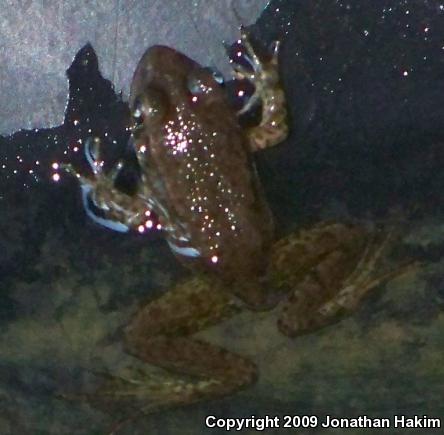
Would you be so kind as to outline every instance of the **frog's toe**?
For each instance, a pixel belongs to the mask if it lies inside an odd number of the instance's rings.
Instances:
[[[114,421],[106,434],[115,434],[125,426],[144,416],[158,411],[165,408],[170,403],[172,390],[182,387],[183,381],[166,373],[150,372],[133,367],[125,367],[120,373],[115,375],[105,372],[94,372],[95,376],[100,379],[100,385],[92,392],[84,392],[76,394],[62,394],[58,396],[64,400],[87,403],[91,406],[108,414],[112,414]]]
[[[280,83],[278,67],[278,61],[280,42],[275,40],[270,47],[271,54],[263,58],[258,55],[250,40],[248,33],[242,28],[240,41],[244,47],[244,51],[238,51],[236,60],[231,61],[236,79],[246,80],[254,86],[254,92],[242,109],[237,113],[239,116],[247,112],[260,100],[262,104],[262,111],[260,124],[249,129],[248,136],[251,151],[254,151],[276,145],[284,140],[288,136],[287,113],[284,92]],[[241,65],[242,60],[244,65]]]
[[[277,66],[278,62],[279,52],[281,44],[281,41],[277,40],[274,40],[270,45],[269,51],[271,54],[271,62],[272,64]]]

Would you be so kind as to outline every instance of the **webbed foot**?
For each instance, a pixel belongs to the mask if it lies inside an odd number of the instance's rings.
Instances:
[[[138,196],[131,196],[124,193],[115,187],[115,181],[123,165],[120,160],[108,174],[103,171],[104,163],[100,156],[100,148],[101,144],[99,139],[89,137],[85,144],[85,157],[89,164],[93,174],[92,176],[86,176],[81,174],[70,164],[62,164],[61,169],[77,178],[80,184],[82,195],[82,200],[86,213],[92,220],[101,225],[116,231],[123,232],[127,232],[131,228],[137,227],[144,224],[151,212],[146,201]],[[103,213],[104,217],[98,216],[90,207],[89,200]]]
[[[252,83],[255,87],[255,91],[243,108],[238,113],[240,116],[249,110],[260,100],[262,104],[262,115],[260,125],[248,129],[248,136],[251,150],[254,151],[276,145],[284,140],[288,134],[287,115],[285,95],[280,82],[278,67],[278,58],[280,41],[274,41],[270,47],[271,57],[266,61],[260,59],[251,43],[246,29],[242,25],[241,30],[241,41],[246,51],[243,57],[248,63],[251,68],[247,68],[231,60],[235,78],[241,80],[246,80]]]

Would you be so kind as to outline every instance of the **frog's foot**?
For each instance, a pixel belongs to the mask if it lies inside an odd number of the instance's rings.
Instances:
[[[233,315],[241,309],[232,296],[221,291],[209,280],[195,278],[179,285],[158,299],[153,301],[141,309],[126,330],[126,345],[128,352],[140,359],[164,370],[166,375],[141,379],[134,378],[126,382],[118,379],[105,385],[104,389],[98,390],[96,396],[102,394],[107,397],[132,399],[143,404],[139,407],[141,414],[147,414],[165,408],[193,403],[202,400],[229,394],[254,382],[256,378],[256,366],[246,358],[204,341],[192,338],[192,334],[210,325],[215,324]]]
[[[248,80],[254,85],[255,91],[246,104],[238,113],[240,115],[248,111],[260,100],[262,104],[262,114],[261,121],[259,125],[249,129],[248,133],[250,149],[254,151],[275,145],[285,140],[288,134],[287,115],[285,96],[279,79],[278,64],[278,54],[280,42],[276,41],[272,44],[271,51],[271,58],[267,61],[262,61],[256,53],[250,41],[247,33],[244,27],[241,27],[241,41],[246,51],[244,58],[250,65],[251,70],[246,68],[239,64],[232,62],[235,78],[242,80]]]
[[[181,337],[158,337],[138,342],[131,343],[129,350],[136,356],[144,361],[164,368],[181,376],[171,376],[162,381],[157,380],[143,386],[143,391],[147,398],[147,403],[142,409],[144,414],[152,413],[161,409],[182,405],[186,405],[206,399],[211,399],[230,394],[256,381],[257,371],[255,364],[244,357],[203,341]],[[132,349],[133,345],[137,345],[138,349]]]
[[[285,335],[294,336],[316,330],[336,321],[342,316],[353,312],[361,301],[371,290],[384,283],[417,267],[419,263],[411,262],[400,265],[389,271],[377,272],[377,264],[385,255],[393,239],[394,231],[392,230],[382,238],[376,235],[372,235],[357,263],[351,271],[345,266],[350,260],[344,251],[336,250],[327,255],[323,259],[305,278],[298,287],[290,296],[284,307],[277,326]]]
[[[180,405],[179,401],[172,403],[172,397],[177,396],[182,392],[182,396],[191,391],[191,387],[198,389],[207,389],[214,380],[202,380],[191,383],[191,379],[187,380],[182,376],[172,374],[165,371],[158,370],[154,372],[152,368],[143,370],[138,367],[130,366],[124,368],[117,374],[112,375],[103,373],[97,374],[102,383],[94,393],[81,395],[67,399],[85,402],[96,408],[113,416],[113,425],[106,433],[116,434],[126,425],[142,417],[168,408],[173,405]]]
[[[116,231],[124,232],[128,231],[131,227],[136,227],[144,224],[151,212],[146,201],[137,196],[130,196],[115,188],[115,180],[122,167],[120,160],[108,175],[103,170],[104,162],[100,158],[100,140],[97,138],[88,138],[85,144],[85,156],[92,170],[93,174],[91,177],[85,176],[76,171],[71,164],[64,164],[60,167],[78,179],[81,187],[83,204],[86,212],[91,219],[100,224]],[[89,198],[96,207],[102,211],[105,217],[101,217],[95,214],[91,209],[89,203]]]

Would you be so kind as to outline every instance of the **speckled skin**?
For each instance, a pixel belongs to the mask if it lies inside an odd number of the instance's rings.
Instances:
[[[352,311],[367,292],[400,271],[375,274],[376,266],[389,243],[389,238],[358,227],[334,223],[324,224],[292,234],[273,244],[273,222],[249,152],[275,145],[287,136],[285,98],[278,79],[276,43],[270,61],[260,61],[242,30],[242,40],[252,71],[235,66],[236,77],[251,80],[256,90],[247,107],[258,99],[262,99],[262,119],[259,125],[246,131],[242,130],[223,90],[209,71],[171,48],[156,46],[147,50],[136,69],[131,89],[130,107],[135,121],[132,137],[142,171],[141,185],[136,196],[129,197],[113,188],[113,178],[97,170],[94,180],[76,174],[83,186],[91,186],[91,198],[108,216],[131,227],[143,224],[147,212],[155,211],[167,234],[167,240],[179,259],[198,273],[196,277],[181,283],[158,299],[151,302],[137,313],[126,330],[126,347],[129,352],[144,361],[167,370],[165,377],[143,383],[130,380],[124,388],[121,379],[107,382],[96,394],[118,399],[121,395],[147,398],[141,413],[153,412],[158,409],[228,394],[252,383],[258,377],[255,364],[244,357],[193,337],[194,333],[228,318],[243,308],[263,309],[273,307],[281,296],[287,295],[278,323],[279,330],[290,337],[330,324],[341,314]]]
[[[269,250],[273,236],[273,221],[248,152],[248,137],[241,128],[223,89],[216,81],[211,72],[173,49],[161,46],[156,46],[147,50],[136,70],[131,90],[130,107],[133,113],[141,113],[133,133],[135,145],[142,171],[142,186],[149,186],[150,191],[144,194],[153,199],[155,211],[160,215],[167,229],[167,238],[178,258],[189,266],[216,273],[227,282],[231,282],[239,276],[257,277],[266,266],[265,255]],[[196,250],[196,256],[187,255],[177,251],[185,247]]]

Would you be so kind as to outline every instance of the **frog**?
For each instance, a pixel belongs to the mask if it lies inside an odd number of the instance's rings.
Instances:
[[[358,223],[321,222],[309,228],[299,228],[278,239],[272,214],[254,162],[254,154],[284,142],[289,135],[287,104],[279,73],[279,41],[273,42],[267,54],[260,55],[246,29],[241,27],[239,42],[243,64],[231,61],[235,79],[253,84],[254,91],[244,106],[237,111],[229,100],[226,90],[214,72],[172,48],[160,45],[149,47],[139,62],[132,80],[129,103],[133,119],[130,142],[136,154],[142,172],[136,193],[130,195],[118,189],[115,182],[123,163],[105,173],[100,155],[100,141],[88,145],[86,153],[94,175],[82,175],[67,163],[63,168],[79,180],[85,205],[90,201],[101,211],[104,217],[90,216],[99,223],[121,232],[153,226],[152,216],[156,214],[172,254],[194,274],[141,308],[134,314],[124,332],[125,350],[134,357],[161,370],[162,374],[145,380],[112,376],[94,395],[111,397],[142,396],[148,399],[142,410],[143,414],[174,406],[185,405],[232,394],[253,384],[258,378],[258,367],[249,358],[195,337],[196,333],[226,321],[244,310],[267,312],[280,309],[277,328],[288,337],[296,337],[323,328],[354,312],[363,300],[372,290],[410,268],[411,264],[381,271],[379,265],[393,243],[395,231],[382,231]],[[258,103],[260,108],[260,122],[244,128],[238,119]]]

